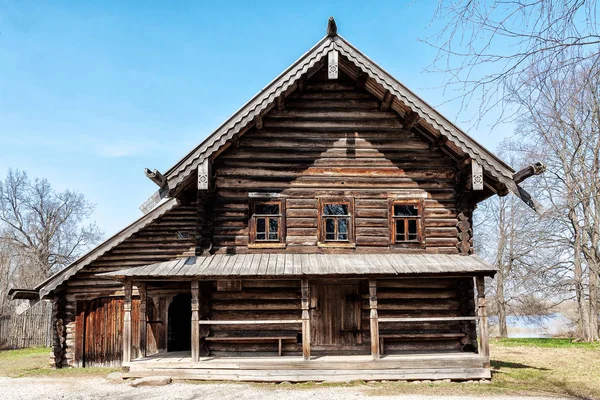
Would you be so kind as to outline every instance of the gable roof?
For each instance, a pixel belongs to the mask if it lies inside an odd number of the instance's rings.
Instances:
[[[329,52],[337,51],[344,57],[340,57],[340,69],[352,67],[367,76],[366,89],[381,100],[387,91],[395,98],[391,108],[403,114],[407,108],[419,117],[421,125],[448,139],[448,143],[481,165],[486,175],[501,183],[504,187],[525,200],[529,200],[527,193],[513,181],[514,170],[459,128],[361,52],[339,35],[325,37],[256,95],[194,149],[164,174],[168,183],[169,192],[172,196],[181,184],[193,174],[201,163],[214,157],[238,136],[242,134],[254,124],[255,119],[269,111],[274,105],[279,96],[287,96],[297,88],[302,79],[314,72],[325,63]],[[356,78],[356,71],[343,71]]]
[[[93,249],[65,268],[50,277],[38,285],[33,290],[39,293],[39,299],[42,299],[80,270],[136,233],[177,206],[179,202],[176,198],[172,198],[165,201],[146,215],[144,215]]]

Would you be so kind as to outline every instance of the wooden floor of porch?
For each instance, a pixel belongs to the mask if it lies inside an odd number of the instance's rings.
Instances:
[[[247,357],[230,358],[220,357],[204,357],[198,362],[192,361],[190,352],[161,353],[138,359],[122,364],[129,371],[123,375],[126,379],[156,375],[166,375],[179,379],[212,380],[225,380],[267,382],[341,381],[364,380],[402,380],[447,379],[456,380],[487,379],[491,377],[488,358],[474,353],[435,353],[386,355],[377,360],[368,355],[342,356],[333,355],[312,357],[308,361],[299,356]]]

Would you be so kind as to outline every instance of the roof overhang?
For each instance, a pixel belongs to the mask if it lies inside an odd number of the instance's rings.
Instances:
[[[21,289],[13,288],[8,291],[8,297],[12,300],[18,300],[18,299],[38,301],[39,299],[39,291],[32,289]]]
[[[256,277],[265,278],[284,278],[318,276],[345,277],[352,276],[390,276],[439,275],[456,274],[493,276],[498,269],[477,256],[448,255],[442,254],[315,254],[261,253],[232,255],[219,254],[206,257],[190,257],[105,273],[96,274],[100,277],[114,279],[141,279],[146,280],[171,278],[178,279],[212,278],[223,279]]]
[[[387,92],[393,96],[391,109],[395,110],[404,118],[408,111],[415,114],[422,129],[434,132],[430,139],[445,137],[449,146],[460,152],[462,157],[474,160],[482,166],[484,174],[489,178],[488,188],[494,193],[502,195],[512,192],[531,206],[534,210],[539,211],[539,207],[531,197],[513,178],[515,171],[459,128],[339,35],[325,37],[255,96],[199,145],[164,174],[166,184],[161,196],[175,196],[187,183],[192,181],[201,163],[209,162],[254,125],[256,119],[272,109],[280,95],[284,98],[296,90],[302,79],[305,79],[326,63],[328,53],[335,51],[340,52],[340,69],[355,79],[359,73],[367,77],[365,88],[382,101]]]

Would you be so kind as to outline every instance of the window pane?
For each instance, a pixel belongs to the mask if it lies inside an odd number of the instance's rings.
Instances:
[[[416,205],[394,205],[394,216],[418,216],[418,206]]]
[[[256,221],[256,229],[257,233],[262,232],[263,234],[266,230],[266,219],[264,218],[257,218]]]
[[[327,218],[325,222],[325,227],[326,233],[333,233],[335,232],[334,219],[331,218]]]
[[[264,233],[257,233],[256,236],[256,240],[266,240],[266,234]]]
[[[339,220],[338,218],[338,232],[341,233],[347,233],[347,222],[348,220],[344,218],[340,218]]]
[[[408,240],[417,240],[417,221],[415,220],[408,220]]]
[[[326,204],[324,205],[323,214],[326,215],[348,215],[348,205],[346,204]]]
[[[338,240],[348,240],[348,236],[349,235],[345,234],[338,233]]]
[[[404,241],[405,239],[405,224],[404,226],[405,221],[403,220],[397,220],[396,223],[396,241]]]
[[[274,218],[270,218],[272,219],[269,219],[269,240],[278,240],[278,219]]]
[[[278,204],[274,204],[256,203],[254,209],[255,207],[255,214],[262,215],[278,215],[279,213],[279,206]]]

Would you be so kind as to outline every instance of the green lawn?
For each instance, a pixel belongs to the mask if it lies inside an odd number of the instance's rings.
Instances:
[[[119,371],[119,368],[72,368],[58,369],[51,367],[51,350],[48,348],[27,348],[29,349],[10,350],[0,351],[0,376],[18,377],[33,376],[104,376],[111,372]]]
[[[479,395],[483,397],[493,394],[512,395],[551,395],[587,399],[600,399],[600,343],[593,344],[572,342],[567,339],[505,339],[491,341],[491,361],[493,372],[492,382],[488,384],[448,383],[422,383],[418,385],[404,382],[371,383],[357,382],[346,384],[328,384],[318,385],[311,383],[306,384],[282,385],[259,384],[260,387],[285,388],[292,390],[328,386],[358,386],[366,393],[374,396],[400,394],[445,395]],[[0,376],[22,377],[27,376],[73,377],[84,376],[103,376],[120,369],[114,368],[72,368],[56,370],[50,367],[50,350],[45,348],[37,348],[11,351],[0,351]]]

